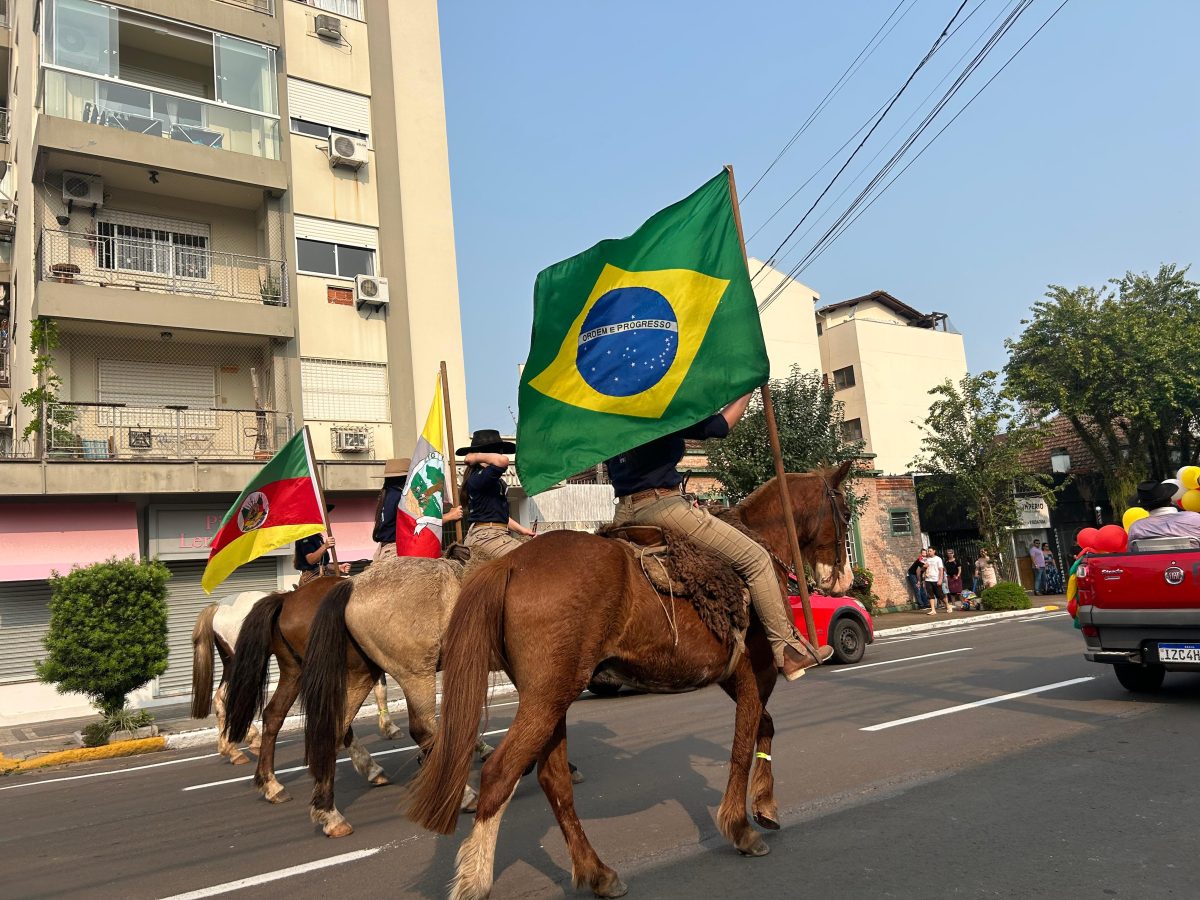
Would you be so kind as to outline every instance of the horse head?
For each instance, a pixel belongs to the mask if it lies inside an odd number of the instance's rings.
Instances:
[[[853,577],[845,544],[850,532],[850,511],[842,488],[852,464],[848,461],[835,468],[825,468],[805,473],[790,473],[786,476],[795,524],[803,557],[812,569],[819,589],[833,595],[841,595],[852,586]],[[777,556],[790,562],[786,526],[782,516],[778,485],[773,477],[738,504],[742,520],[761,535]]]

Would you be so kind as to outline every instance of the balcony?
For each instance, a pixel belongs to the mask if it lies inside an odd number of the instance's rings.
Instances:
[[[60,402],[46,407],[46,458],[53,460],[118,461],[187,460],[268,460],[293,434],[292,416],[274,410],[201,408],[182,406],[135,406],[122,403]]]
[[[40,280],[66,284],[75,283],[280,307],[288,306],[286,262],[280,260],[209,249],[203,237],[181,242],[185,236],[154,232],[150,239],[130,236],[150,229],[106,228],[102,222],[95,233],[43,228],[38,254]]]

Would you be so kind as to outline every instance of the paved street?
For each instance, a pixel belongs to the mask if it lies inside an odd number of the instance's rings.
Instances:
[[[625,695],[605,701],[586,696],[571,711],[570,755],[588,779],[576,789],[576,804],[596,850],[629,884],[631,897],[862,897],[1193,896],[1200,871],[1193,856],[1200,829],[1189,807],[1200,731],[1195,712],[1200,676],[1173,674],[1158,699],[1133,699],[1105,669],[1083,661],[1080,640],[1063,612],[883,640],[870,648],[863,666],[825,668],[793,685],[781,684],[771,705],[777,724],[775,762],[784,829],[767,837],[773,852],[766,859],[742,859],[718,836],[712,817],[725,781],[734,707],[718,689],[676,697]],[[265,889],[298,898],[442,896],[468,816],[454,838],[437,838],[414,828],[397,812],[402,787],[367,788],[347,764],[337,783],[339,806],[358,830],[340,842],[322,838],[307,817],[308,776],[301,770],[281,776],[297,799],[277,808],[255,798],[247,767],[234,768],[203,752],[190,751],[97,763],[0,780],[5,897],[163,898],[227,893],[221,886],[327,860],[335,863],[276,881]],[[494,898],[574,896],[564,844],[535,779],[523,781],[501,827]],[[371,732],[368,744],[399,782],[413,775],[410,744],[381,741]],[[280,770],[301,765],[301,746],[293,739],[279,749]],[[508,701],[494,709],[488,729],[504,729],[516,705]]]

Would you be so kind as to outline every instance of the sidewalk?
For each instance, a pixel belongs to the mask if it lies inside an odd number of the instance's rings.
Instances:
[[[978,611],[957,611],[947,614],[941,609],[936,616],[931,616],[924,610],[876,614],[873,618],[875,632],[877,636],[894,629],[909,626],[931,625],[936,622],[944,625],[951,620],[967,621],[971,619],[995,614],[984,610]],[[1030,597],[1034,607],[1024,613],[1035,614],[1045,606],[1055,606],[1065,610],[1066,602],[1065,595]]]

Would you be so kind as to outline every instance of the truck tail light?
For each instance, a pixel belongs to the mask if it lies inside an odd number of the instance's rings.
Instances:
[[[1099,638],[1099,631],[1097,627],[1093,625],[1084,625],[1081,629],[1083,636],[1090,638]]]

